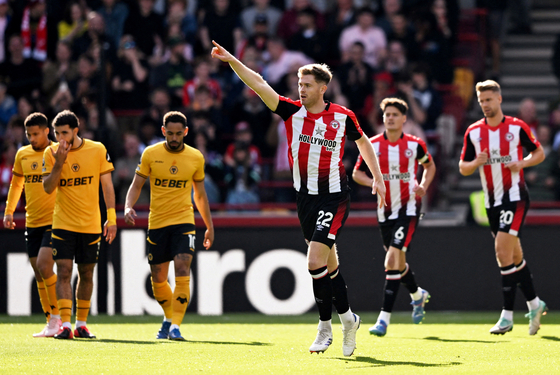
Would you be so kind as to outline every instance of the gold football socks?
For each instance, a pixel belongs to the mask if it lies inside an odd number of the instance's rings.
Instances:
[[[57,301],[56,289],[57,275],[53,274],[54,275],[46,279],[44,279],[44,283],[48,297],[48,300],[50,305],[51,311],[51,315],[55,315],[57,316],[59,315],[59,311]]]
[[[45,283],[41,281],[36,281],[41,305],[44,313],[48,322],[50,319],[51,312],[51,308],[49,304],[48,294],[46,289],[45,287]]]
[[[166,320],[171,320],[173,313],[172,303],[173,293],[170,286],[168,282],[166,281],[159,283],[157,283],[152,280],[152,288],[154,296],[156,300],[160,305],[163,309]]]
[[[172,320],[172,324],[179,326],[181,323],[185,314],[190,298],[190,276],[180,276],[175,278],[175,289],[173,295],[173,304],[172,302],[173,309]]]

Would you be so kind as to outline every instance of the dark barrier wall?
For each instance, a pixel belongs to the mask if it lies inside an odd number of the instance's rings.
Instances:
[[[315,309],[311,293],[311,280],[306,270],[305,247],[299,227],[276,227],[217,228],[215,244],[211,251],[198,250],[193,267],[193,297],[188,311],[204,314],[219,314],[223,312],[258,311],[265,313],[296,314]],[[428,290],[432,296],[428,308],[434,310],[500,310],[502,303],[500,278],[494,255],[493,240],[487,228],[471,227],[419,227],[408,256],[409,263],[420,286]],[[149,273],[145,253],[143,230],[121,229],[115,243],[101,250],[92,313],[161,314],[161,309],[151,296]],[[350,302],[354,311],[376,311],[380,309],[385,276],[383,265],[384,255],[377,227],[357,227],[347,226],[340,237],[338,245],[342,273],[347,282]],[[26,261],[23,230],[9,231],[3,229],[0,233],[0,314],[24,315],[41,312],[31,268]],[[558,251],[558,230],[556,226],[531,227],[524,228],[522,240],[527,261],[532,271],[538,295],[548,303],[551,309],[557,309],[560,287],[560,255]],[[410,310],[407,290],[402,286],[395,310]],[[516,308],[527,309],[520,289],[517,294]],[[199,228],[197,242],[199,250],[203,232]]]

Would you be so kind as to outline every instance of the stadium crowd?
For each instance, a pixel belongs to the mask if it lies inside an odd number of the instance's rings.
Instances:
[[[206,159],[206,190],[211,203],[258,203],[262,201],[293,202],[285,130],[281,119],[269,111],[258,97],[223,63],[210,57],[211,41],[216,40],[250,68],[261,73],[277,92],[293,99],[298,99],[296,68],[312,61],[328,63],[335,75],[325,98],[354,110],[366,134],[372,136],[383,129],[379,103],[388,96],[398,96],[408,103],[411,112],[404,131],[426,140],[431,151],[436,156],[441,145],[437,129],[444,107],[442,87],[448,87],[454,80],[453,53],[457,41],[459,10],[458,0],[211,0],[73,0],[50,2],[43,0],[0,0],[0,201],[4,202],[10,184],[12,167],[17,149],[27,143],[23,122],[28,114],[38,110],[52,120],[59,111],[69,108],[80,117],[80,136],[103,142],[115,163],[114,183],[118,205],[122,204],[141,153],[145,147],[163,140],[160,129],[163,115],[171,109],[186,113],[190,127],[187,142],[201,151]],[[558,157],[535,172],[534,184],[543,184],[543,199],[560,199]],[[551,150],[557,155],[560,141],[554,142],[554,127],[532,123],[544,147],[548,136]],[[357,149],[348,141],[345,158],[349,175],[357,157]],[[521,111],[519,115],[530,125],[531,108]],[[551,114],[551,122],[560,126],[560,110]],[[149,192],[144,190],[137,203],[149,203]],[[264,180],[272,189],[261,190]]]

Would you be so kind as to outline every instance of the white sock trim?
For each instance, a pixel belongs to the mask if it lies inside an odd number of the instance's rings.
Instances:
[[[387,327],[390,323],[391,316],[391,312],[381,311],[379,316],[377,320],[379,321],[382,320],[386,323]]]
[[[82,321],[76,320],[75,326],[76,328],[84,326],[86,326],[87,321],[86,323],[86,321]]]
[[[512,322],[513,322],[513,311],[511,310],[502,310],[500,318],[504,318]]]
[[[537,297],[530,301],[527,301],[527,305],[529,310],[535,310],[539,308],[539,304],[540,300],[539,297]]]

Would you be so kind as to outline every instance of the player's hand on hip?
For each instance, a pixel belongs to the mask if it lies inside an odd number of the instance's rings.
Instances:
[[[377,194],[378,198],[378,207],[380,208],[386,205],[385,196],[386,192],[386,188],[384,182],[382,181],[378,181],[374,180],[372,187],[372,194]]]
[[[126,223],[133,226],[135,225],[135,221],[134,217],[137,217],[137,215],[134,209],[132,208],[125,208],[124,214],[124,218]]]
[[[232,54],[228,52],[228,51],[213,40],[212,39],[212,44],[213,42],[214,46],[211,52],[211,55],[213,58],[217,58],[224,62],[229,62],[233,60],[234,58]]]
[[[9,229],[14,229],[16,225],[14,221],[13,220],[13,215],[5,215],[3,220],[4,228]]]
[[[207,250],[211,247],[214,241],[214,230],[212,229],[208,229],[205,231],[205,235],[203,243],[204,248]]]
[[[116,236],[117,230],[117,226],[115,225],[107,225],[110,223],[107,221],[104,226],[104,230],[103,234],[105,237],[106,241],[110,244],[112,243]]]

